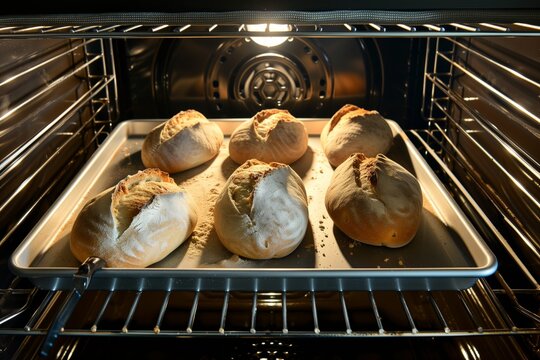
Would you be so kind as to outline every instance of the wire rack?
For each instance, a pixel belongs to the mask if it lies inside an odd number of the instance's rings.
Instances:
[[[167,338],[270,338],[274,340],[300,338],[386,338],[399,337],[420,338],[443,337],[496,336],[504,335],[525,337],[532,347],[536,347],[540,330],[537,325],[540,320],[537,315],[521,305],[521,301],[534,304],[539,292],[526,289],[510,289],[500,274],[496,274],[501,287],[494,289],[483,279],[472,288],[464,291],[438,292],[421,291],[417,292],[314,292],[296,293],[172,291],[145,291],[129,292],[115,291],[89,292],[83,296],[71,317],[65,319],[65,325],[59,328],[57,322],[74,292],[9,289],[3,292],[3,296],[27,296],[26,304],[10,314],[10,319],[21,314],[24,326],[18,328],[0,327],[0,335],[44,337],[41,355],[48,355],[57,337],[81,337],[98,336],[128,338],[144,337]],[[8,322],[8,318],[4,317],[1,322]],[[26,313],[25,309],[37,309]]]
[[[316,336],[346,337],[363,336],[387,337],[398,336],[427,337],[440,336],[511,335],[540,334],[540,329],[534,325],[540,318],[520,304],[518,298],[539,295],[534,291],[523,289],[510,289],[501,275],[496,274],[502,288],[494,290],[482,279],[473,288],[461,291],[435,291],[386,292],[395,297],[400,309],[397,315],[387,315],[388,299],[382,299],[383,306],[379,305],[378,297],[385,292],[372,291],[354,292],[315,292],[295,293],[172,291],[142,291],[130,292],[114,291],[90,292],[83,297],[74,313],[88,312],[83,322],[60,328],[60,335],[91,336],[95,335],[120,336],[139,336],[143,335],[183,337],[202,336],[297,336],[303,337]],[[39,291],[35,289],[7,289],[2,292],[3,296],[26,296],[27,300],[24,305],[0,320],[5,323],[24,311],[38,298],[38,307],[26,320],[25,325],[20,329],[0,328],[0,335],[48,335],[53,323],[48,312],[69,301],[72,293],[57,291]],[[109,324],[102,327],[114,295],[125,295],[120,311],[116,303],[114,311],[123,315],[114,318],[116,326]],[[156,315],[145,317],[146,327],[132,324],[139,305],[145,296],[153,299],[145,302],[144,313]],[[243,321],[232,320],[232,325],[228,324],[229,304],[236,301],[236,308],[243,307]],[[180,308],[187,314],[183,322],[180,315],[172,326],[170,320],[164,329],[162,321]],[[512,318],[505,312],[503,302],[511,301],[523,316]],[[199,329],[195,321],[197,317],[206,315],[204,311],[213,311],[220,314],[211,321],[201,322]],[[290,320],[290,312],[302,310],[304,318],[301,324]],[[169,305],[170,299],[175,296],[191,300],[183,302],[181,307]],[[455,318],[464,314],[468,320],[465,325],[456,323]],[[263,319],[270,310],[275,318],[272,325]],[[432,313],[436,316],[437,322],[426,322],[426,313]],[[357,324],[357,314],[369,314]],[[483,294],[482,300],[489,303],[479,303],[478,294]],[[337,317],[337,321],[328,321],[329,316]],[[92,302],[92,310],[88,311],[87,304]],[[455,303],[458,307],[449,307],[449,303]],[[407,319],[402,324],[396,318]],[[328,304],[334,302],[336,306],[329,308]],[[366,298],[358,300],[362,295]]]
[[[540,290],[536,277],[524,262],[515,241],[510,241],[491,220],[456,171],[458,165],[473,175],[471,181],[479,183],[494,207],[503,215],[518,242],[534,250],[535,244],[527,229],[513,217],[481,178],[475,177],[451,132],[457,128],[462,137],[474,138],[457,117],[454,108],[460,108],[465,118],[475,122],[501,146],[512,150],[509,154],[537,181],[538,165],[500,130],[472,109],[463,97],[453,86],[456,74],[469,78],[509,107],[517,109],[526,121],[538,121],[532,110],[525,108],[459,60],[459,51],[483,59],[519,81],[538,87],[536,81],[493,59],[468,43],[448,36],[539,36],[540,27],[524,24],[484,24],[421,25],[417,27],[401,25],[383,27],[375,24],[356,26],[345,24],[337,26],[293,27],[290,32],[271,34],[277,36],[395,36],[430,37],[427,42],[424,88],[423,113],[429,124],[427,130],[412,130],[407,132],[449,188],[487,228],[486,237],[504,249],[526,280],[526,286],[511,286],[502,272],[479,281],[469,290],[443,292],[308,292],[302,293],[232,292],[210,293],[202,291],[126,292],[114,290],[84,293],[72,315],[62,320],[63,326],[57,327],[67,305],[78,292],[46,291],[25,287],[17,277],[1,294],[0,335],[31,336],[101,336],[134,337],[146,336],[182,338],[227,336],[232,337],[441,337],[515,335],[523,336],[533,349],[538,348],[540,319],[537,313]],[[0,163],[0,177],[16,170],[19,161],[35,151],[37,144],[58,129],[75,112],[87,107],[92,111],[81,127],[92,126],[88,146],[96,147],[109,132],[118,111],[115,69],[112,62],[111,39],[118,37],[243,37],[261,34],[245,30],[246,26],[168,26],[124,25],[118,26],[7,27],[0,29],[0,37],[70,37],[70,49],[51,58],[51,62],[78,51],[83,53],[84,60],[72,71],[63,75],[30,97],[17,104],[14,111],[19,111],[67,79],[82,75],[88,82],[87,90],[46,127]],[[2,243],[7,241],[25,222],[43,198],[57,185],[53,182],[2,238]],[[21,72],[1,81],[0,87],[25,75]],[[534,192],[521,187],[523,196],[535,201]],[[51,162],[62,156],[60,148],[49,157]],[[24,183],[10,199],[13,203],[24,189]],[[9,202],[0,207],[0,214],[7,214]],[[480,152],[487,151],[479,142],[472,141]],[[24,71],[29,73],[40,70],[41,64]],[[493,166],[505,168],[493,156]],[[80,132],[68,133],[70,139],[80,136]],[[32,177],[40,177],[39,168]],[[143,302],[145,315],[140,317]],[[516,181],[507,173],[508,181]]]

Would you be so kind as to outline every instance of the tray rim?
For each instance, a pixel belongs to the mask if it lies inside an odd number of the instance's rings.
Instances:
[[[477,266],[465,266],[428,268],[424,267],[410,267],[352,268],[348,269],[338,268],[180,268],[105,268],[95,273],[96,278],[134,277],[147,278],[242,278],[278,277],[283,278],[337,278],[365,280],[367,278],[467,278],[477,278],[490,276],[496,271],[498,264],[496,257],[451,196],[429,165],[425,164],[425,169],[430,179],[439,190],[467,231],[475,237],[474,241],[486,261],[482,264],[478,264],[476,257],[471,253],[471,257]],[[31,243],[32,238],[43,229],[55,214],[57,209],[82,180],[85,174],[89,172],[114,143],[114,139],[128,132],[130,127],[138,122],[153,123],[157,125],[167,119],[129,119],[121,122],[115,127],[107,139],[94,153],[70,183],[10,256],[8,264],[12,272],[19,276],[31,279],[69,277],[76,273],[77,267],[49,267],[27,266],[22,263],[20,258],[24,251]],[[425,159],[420,154],[398,123],[390,119],[386,119],[389,124],[399,130],[399,134],[407,147],[410,155],[415,157],[417,161],[425,163]],[[209,121],[237,124],[246,120],[246,118],[214,118]],[[305,122],[327,122],[329,118],[297,118]],[[470,252],[468,243],[463,240]],[[319,134],[310,133],[310,136]]]

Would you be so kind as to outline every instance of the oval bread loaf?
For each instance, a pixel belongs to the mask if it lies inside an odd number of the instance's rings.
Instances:
[[[285,257],[295,250],[302,240],[306,232],[308,221],[308,213],[306,192],[301,179],[288,165],[277,163],[265,163],[258,160],[249,160],[238,168],[229,178],[215,205],[215,228],[219,238],[224,246],[230,251],[238,255],[252,259],[268,259]]]
[[[198,219],[195,205],[188,194],[175,184],[174,180],[158,169],[146,169],[124,179],[115,186],[99,194],[85,205],[77,217],[71,231],[70,248],[75,257],[82,262],[89,256],[97,256],[105,260],[108,267],[143,268],[161,260],[186,240],[193,230]]]
[[[330,164],[336,167],[348,158],[352,153],[362,153],[368,157],[373,157],[380,153],[385,154],[390,149],[393,139],[392,130],[384,118],[375,110],[366,110],[353,105],[345,105],[333,115],[330,121],[326,124],[321,133],[321,144]]]
[[[416,178],[400,165],[380,153],[374,158],[367,158],[363,154],[357,153],[352,155],[344,162],[336,168],[326,193],[325,202],[327,210],[335,225],[352,239],[368,244],[394,248],[406,245],[413,239],[419,227],[422,216],[423,200],[420,186]]]
[[[287,110],[273,109],[267,109],[259,112],[249,120],[243,123],[232,133],[229,144],[229,152],[231,159],[240,165],[250,159],[256,159],[266,162],[277,162],[286,164],[290,164],[300,158],[307,151],[308,137],[307,132],[303,123],[290,114]]]
[[[180,112],[167,121],[155,127],[146,137],[143,143],[141,154],[143,164],[148,168],[157,168],[170,173],[175,173],[195,167],[213,158],[218,154],[224,138],[223,134],[218,125],[207,120],[205,116],[196,110],[188,110]]]

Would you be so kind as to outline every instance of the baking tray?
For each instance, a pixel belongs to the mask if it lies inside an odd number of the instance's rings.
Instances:
[[[214,121],[223,129],[225,140],[217,157],[193,169],[172,175],[176,182],[188,190],[199,205],[199,221],[192,236],[162,261],[144,269],[116,268],[105,268],[95,273],[89,287],[93,289],[123,289],[136,290],[151,289],[280,291],[365,290],[436,290],[463,289],[472,286],[478,278],[488,276],[496,271],[496,259],[403,131],[396,122],[387,119],[394,136],[392,148],[387,155],[410,171],[420,182],[424,196],[423,218],[418,233],[411,243],[399,249],[370,246],[351,240],[334,226],[324,206],[324,196],[333,172],[321,148],[319,135],[327,119],[303,119],[309,134],[309,147],[303,157],[291,165],[304,181],[309,201],[309,224],[305,237],[297,249],[286,258],[267,260],[246,260],[233,255],[222,246],[213,228],[213,205],[225,182],[237,166],[228,155],[228,136],[244,119],[222,119]],[[128,120],[118,125],[51,208],[12,255],[10,263],[13,272],[34,282],[38,287],[46,289],[70,289],[74,287],[73,276],[80,264],[72,255],[69,248],[70,231],[75,218],[85,203],[99,192],[114,185],[126,176],[144,168],[141,160],[140,151],[145,135],[162,120]]]

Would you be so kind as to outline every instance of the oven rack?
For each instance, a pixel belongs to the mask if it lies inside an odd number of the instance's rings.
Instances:
[[[100,38],[104,39],[109,38],[246,38],[247,42],[252,37],[268,36],[277,37],[344,38],[362,38],[366,37],[375,38],[396,37],[421,38],[428,37],[432,38],[445,37],[511,37],[515,36],[526,37],[540,35],[540,24],[518,22],[510,23],[492,23],[488,22],[474,23],[445,23],[395,24],[389,25],[372,22],[362,23],[316,24],[286,24],[286,30],[282,27],[277,31],[271,30],[270,24],[259,24],[254,26],[246,23],[226,24],[210,23],[206,24],[178,23],[158,23],[152,24],[140,23],[116,24],[101,25],[97,22],[89,25],[62,25],[0,26],[0,38]]]
[[[401,311],[396,311],[396,305],[389,309],[378,300],[383,292],[373,291],[341,292],[272,293],[256,292],[211,292],[211,296],[205,296],[205,292],[181,292],[192,299],[189,305],[182,310],[186,313],[185,321],[180,320],[177,307],[170,307],[169,302],[180,291],[139,291],[134,293],[130,301],[123,306],[123,315],[115,320],[116,326],[101,326],[111,305],[113,296],[120,292],[112,290],[84,295],[74,313],[79,317],[86,312],[90,313],[82,323],[74,323],[61,328],[57,336],[173,337],[177,338],[216,337],[307,337],[448,337],[514,335],[540,336],[540,317],[520,304],[520,297],[533,304],[540,294],[540,290],[510,289],[501,274],[497,273],[495,277],[501,287],[492,289],[483,278],[471,289],[456,291],[432,292],[428,291],[406,292],[385,292],[397,296]],[[8,289],[2,291],[2,300],[7,301],[6,297],[26,294],[27,300],[24,305],[1,319],[0,335],[33,336],[50,336],[56,326],[49,311],[53,310],[53,319],[63,317],[61,304],[69,302],[74,293],[58,291],[45,291],[34,289]],[[146,326],[131,326],[141,301],[150,292],[155,300],[153,304],[145,303],[144,312],[150,318]],[[239,304],[243,305],[244,322],[230,325],[228,321],[229,305],[239,298]],[[197,324],[196,319],[209,311],[220,314],[209,322]],[[301,310],[305,321],[298,325],[292,318],[291,313]],[[21,316],[25,325],[20,328],[9,327],[9,323]],[[360,306],[350,300],[363,295],[367,301]],[[338,301],[341,314],[336,314],[336,306],[326,305]],[[426,314],[432,314],[437,321],[426,321]],[[275,318],[270,322],[257,320],[269,316]],[[512,311],[505,309],[505,303],[511,303]],[[362,324],[357,324],[358,315],[363,317]],[[169,318],[167,327],[162,325],[165,318]],[[36,309],[32,314],[24,311],[31,308]],[[88,310],[89,302],[97,311]],[[467,321],[455,320],[462,315]],[[51,349],[44,345],[45,353]],[[397,318],[406,319],[402,324]],[[328,321],[335,317],[340,321]],[[38,297],[40,302],[33,304]],[[414,301],[407,300],[410,296]]]

